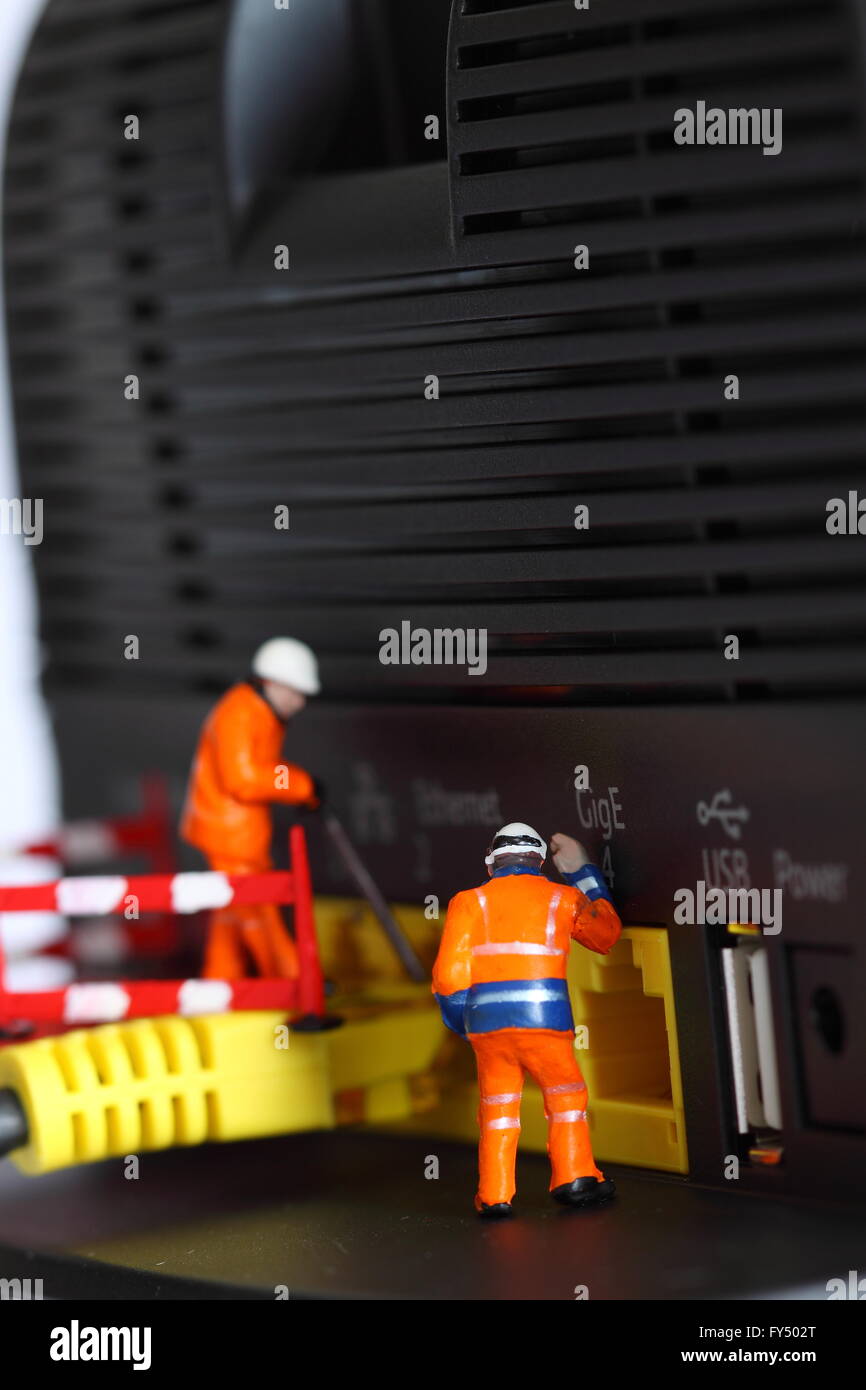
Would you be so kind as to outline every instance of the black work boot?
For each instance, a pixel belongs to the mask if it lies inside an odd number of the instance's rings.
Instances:
[[[551,1196],[559,1203],[573,1207],[585,1207],[602,1204],[615,1196],[615,1183],[611,1180],[605,1179],[600,1181],[591,1175],[578,1178],[567,1184],[563,1184],[551,1190]]]
[[[487,1219],[500,1219],[511,1216],[513,1211],[511,1202],[500,1202],[492,1204],[485,1203],[476,1195],[475,1202],[475,1206],[476,1210],[481,1217]]]

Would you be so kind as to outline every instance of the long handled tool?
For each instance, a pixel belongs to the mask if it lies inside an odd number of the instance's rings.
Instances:
[[[358,888],[370,906],[411,979],[420,982],[427,980],[428,974],[410,942],[392,914],[381,892],[369,873],[347,835],[340,821],[332,811],[326,811],[323,818],[325,827],[339,855]]]

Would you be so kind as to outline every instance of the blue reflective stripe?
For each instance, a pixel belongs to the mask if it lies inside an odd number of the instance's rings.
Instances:
[[[448,1028],[461,1036],[465,1036],[466,1029],[464,1019],[465,1007],[469,991],[462,990],[447,996],[436,994],[435,997],[440,1008],[443,1021]]]
[[[541,979],[537,980],[514,980],[479,984],[470,988],[465,1009],[466,1033],[485,1033],[504,1028],[537,1028],[561,1031],[572,1031],[574,1024],[566,980],[558,979]]]
[[[580,890],[591,901],[602,899],[612,903],[612,899],[602,871],[596,865],[588,864],[574,873],[563,873],[562,876],[566,882]]]

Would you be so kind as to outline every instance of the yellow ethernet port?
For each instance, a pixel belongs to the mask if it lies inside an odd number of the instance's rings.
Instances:
[[[688,1167],[682,1089],[668,935],[662,927],[629,927],[607,957],[580,950],[571,952],[568,976],[575,1017],[577,1055],[589,1089],[589,1111],[594,1151],[605,1160],[686,1173]]]

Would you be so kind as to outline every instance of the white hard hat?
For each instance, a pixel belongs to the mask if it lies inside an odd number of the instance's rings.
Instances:
[[[537,854],[544,861],[547,854],[547,844],[532,827],[524,823],[509,823],[498,831],[494,837],[485,860],[488,867],[494,864],[499,855]]]
[[[309,646],[295,639],[284,637],[277,637],[265,642],[254,655],[252,666],[254,673],[261,679],[289,686],[307,696],[317,695],[320,691],[317,661],[315,655]]]

